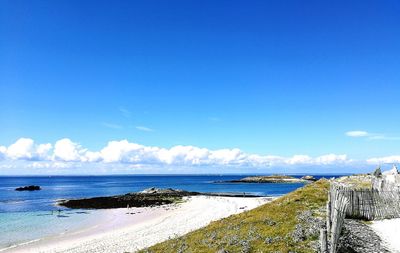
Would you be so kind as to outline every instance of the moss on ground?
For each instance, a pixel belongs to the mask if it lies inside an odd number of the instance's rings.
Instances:
[[[210,223],[209,225],[180,237],[171,239],[153,246],[140,252],[169,253],[185,252],[214,253],[223,249],[227,252],[279,252],[283,253],[292,252],[315,252],[312,246],[319,238],[314,234],[304,238],[300,241],[295,239],[294,232],[301,222],[298,217],[302,212],[309,211],[314,218],[318,216],[323,219],[324,213],[320,211],[325,207],[329,185],[328,180],[319,180],[273,201],[252,210],[228,217],[224,219]]]

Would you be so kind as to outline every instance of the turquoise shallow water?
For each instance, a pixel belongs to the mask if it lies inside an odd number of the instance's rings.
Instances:
[[[0,213],[0,230],[2,234],[0,237],[0,250],[14,245],[39,239],[45,237],[73,231],[89,226],[94,223],[96,216],[94,215],[95,210],[65,210],[60,213],[56,212],[44,211],[20,212]]]

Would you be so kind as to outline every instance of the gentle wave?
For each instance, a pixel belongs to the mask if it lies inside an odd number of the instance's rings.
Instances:
[[[31,240],[29,241],[16,244],[14,244],[8,247],[0,249],[0,252],[4,251],[18,247],[26,245],[32,243],[42,240],[40,239],[33,239],[35,240]]]

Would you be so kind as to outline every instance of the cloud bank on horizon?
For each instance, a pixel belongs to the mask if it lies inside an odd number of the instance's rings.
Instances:
[[[0,174],[2,169],[11,169],[15,167],[27,169],[55,168],[71,169],[87,165],[104,169],[105,165],[115,165],[126,166],[146,172],[146,168],[156,167],[160,169],[165,168],[170,172],[185,172],[189,168],[213,167],[217,169],[213,173],[227,172],[226,168],[237,168],[270,169],[277,167],[294,168],[304,166],[322,167],[333,166],[350,166],[356,164],[371,165],[385,163],[400,163],[400,156],[377,157],[359,161],[349,158],[344,154],[327,154],[315,157],[307,155],[294,155],[290,157],[271,155],[248,154],[237,148],[212,150],[193,146],[176,146],[169,148],[146,146],[124,140],[111,141],[104,147],[98,151],[91,151],[67,138],[56,141],[54,145],[50,143],[38,144],[31,138],[21,138],[9,146],[0,146]],[[201,168],[196,172],[201,173]]]

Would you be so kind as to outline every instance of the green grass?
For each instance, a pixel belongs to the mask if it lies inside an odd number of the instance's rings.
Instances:
[[[358,174],[360,175],[345,176],[337,179],[336,181],[346,185],[355,189],[371,189],[372,187],[372,177],[371,175],[363,174]]]
[[[174,253],[181,252],[197,252],[214,253],[222,249],[228,252],[279,252],[283,253],[292,252],[315,252],[310,245],[314,243],[318,240],[318,234],[312,234],[300,241],[295,242],[292,236],[297,224],[301,223],[298,217],[302,213],[310,209],[313,218],[318,218],[323,219],[325,206],[329,184],[328,180],[320,180],[320,181],[310,184],[284,196],[274,201],[261,206],[255,209],[231,216],[221,220],[210,223],[208,226],[179,237],[157,244],[140,252]]]

